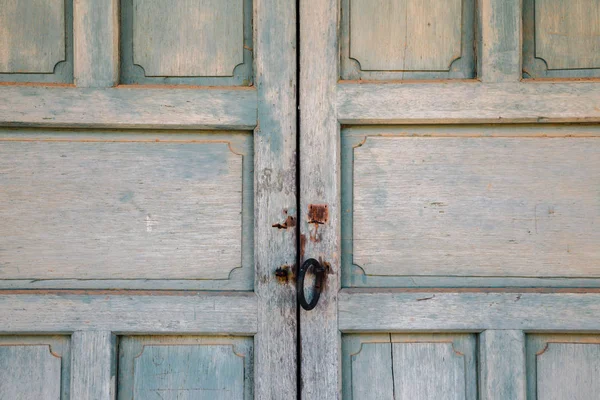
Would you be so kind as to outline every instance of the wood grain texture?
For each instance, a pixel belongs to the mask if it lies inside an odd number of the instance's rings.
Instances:
[[[328,264],[323,292],[315,309],[308,312],[301,310],[300,315],[301,377],[302,399],[335,400],[341,397],[341,338],[338,325],[337,293],[340,287],[340,151],[340,128],[337,118],[335,95],[337,82],[339,76],[338,67],[339,52],[337,30],[339,7],[338,0],[326,0],[316,2],[300,1],[300,56],[301,60],[300,77],[300,131],[300,214],[298,218],[301,237],[300,262],[312,257]],[[323,224],[309,223],[308,212],[310,204],[328,205],[328,219]]]
[[[452,62],[461,56],[462,0],[452,0],[445,3],[443,7],[437,7],[436,0],[350,0],[350,56],[359,62],[362,70],[414,71],[448,71]]]
[[[481,45],[478,46],[479,52],[478,78],[483,82],[519,82],[522,76],[521,58],[522,47],[521,43],[522,9],[522,0],[499,1],[489,0],[481,0],[479,7],[480,21],[479,28]]]
[[[469,79],[475,77],[475,19],[476,9],[474,0],[452,1],[440,8],[435,2],[406,0],[378,0],[374,2],[363,0],[341,0],[340,41],[340,75],[342,79],[374,81],[394,80],[441,79]]]
[[[253,399],[253,363],[252,338],[214,336],[210,337],[186,336],[130,336],[121,338],[119,349],[119,386],[118,400],[135,399],[155,400],[204,399]]]
[[[143,68],[146,76],[232,76],[235,67],[243,62],[243,22],[243,0],[178,0],[174,2],[167,2],[152,0],[133,0],[133,52],[134,62]]]
[[[116,395],[116,357],[117,345],[116,336],[108,331],[76,331],[71,335],[72,351],[72,377],[70,393],[73,399],[90,400],[114,400]]]
[[[553,334],[538,333],[527,335],[526,349],[527,353],[527,383],[528,399],[548,399],[553,400],[567,398],[577,400],[584,400],[596,398],[599,390],[598,384],[600,340],[597,334]]]
[[[575,400],[593,399],[600,391],[600,384],[598,377],[600,370],[600,343],[593,344],[571,343],[548,343],[546,349],[537,356],[537,399],[557,400],[568,398]]]
[[[600,5],[597,0],[535,0],[535,56],[543,60],[549,70],[566,69],[583,69],[600,68]]]
[[[417,290],[344,289],[339,293],[339,329],[345,332],[369,331],[374,332],[404,331],[457,330],[476,331],[490,329],[529,330],[588,331],[600,330],[600,322],[597,317],[600,310],[600,293],[540,293],[521,291],[497,292],[472,289],[467,291]]]
[[[65,0],[4,0],[0,9],[0,73],[53,73],[56,64],[66,59],[65,48]]]
[[[600,94],[595,83],[533,83],[529,84],[513,83],[482,84],[473,82],[456,82],[458,83],[354,84],[348,83],[340,84],[337,93],[337,108],[339,121],[344,124],[400,124],[423,123],[504,123],[584,122],[600,122]]]
[[[531,277],[572,277],[585,278],[600,277],[600,232],[594,227],[600,223],[600,201],[597,190],[600,184],[600,142],[595,138],[445,138],[369,137],[364,144],[354,149],[353,262],[362,268],[367,275]]]
[[[342,341],[343,388],[343,399],[460,399],[475,400],[477,396],[476,337],[470,334],[363,334],[343,334]]]
[[[242,267],[242,155],[233,153],[228,142],[183,143],[155,142],[135,141],[144,140],[144,136],[130,136],[130,142],[118,142],[119,138],[96,136],[96,142],[81,141],[76,137],[67,137],[57,141],[0,141],[0,188],[0,218],[5,222],[1,229],[0,275],[4,279],[162,279],[228,279],[233,270]],[[200,141],[207,137],[189,137]]]
[[[120,295],[116,292],[109,292],[92,294],[82,293],[71,293],[37,294],[33,291],[15,295],[8,291],[0,293],[0,332],[5,333],[34,332],[38,333],[51,332],[72,332],[82,330],[112,331],[118,333],[152,333],[239,334],[254,335],[257,331],[257,297],[252,293],[231,294],[226,292],[215,293],[199,292],[166,293],[142,294],[134,292]]]
[[[169,90],[171,89],[121,87],[116,89],[87,89],[75,90],[71,88],[0,86],[0,97],[12,100],[0,103],[0,124],[7,126],[78,127],[182,129],[253,129],[257,122],[257,91],[249,89]]]
[[[526,400],[525,337],[524,333],[519,330],[486,330],[480,334],[480,358],[480,400],[501,400],[505,399]]]
[[[0,398],[7,399],[30,399],[61,400],[61,358],[53,354],[49,345],[10,345],[0,344]]]
[[[277,224],[300,219],[297,211],[296,162],[297,108],[296,97],[297,83],[296,44],[296,2],[275,0],[254,0],[255,79],[258,96],[258,125],[254,132],[255,166],[255,291],[260,301],[258,307],[258,333],[255,337],[255,398],[289,400],[297,397],[297,322],[295,276],[297,257],[297,229],[294,222],[282,228]],[[275,274],[278,269],[285,272],[284,276],[278,278]]]
[[[77,87],[112,87],[118,83],[119,69],[118,61],[119,15],[119,0],[75,0],[73,17],[74,41],[74,80]]]

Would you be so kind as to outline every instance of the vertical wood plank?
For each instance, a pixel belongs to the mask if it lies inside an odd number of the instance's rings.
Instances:
[[[258,311],[258,333],[255,337],[255,399],[296,399],[297,387],[297,371],[296,348],[297,330],[296,299],[293,269],[296,258],[296,95],[296,6],[294,1],[266,0],[254,0],[255,75],[258,98],[258,126],[255,131],[255,183],[255,291],[259,298]],[[287,276],[275,276],[278,269]]]
[[[118,83],[119,68],[118,64],[119,18],[119,0],[75,0],[73,18],[74,42],[74,75],[76,87],[112,87]]]
[[[502,1],[492,0],[480,0],[480,26],[481,43],[478,60],[478,74],[482,82],[518,82],[522,76],[521,58],[522,50],[522,0],[506,0]]]
[[[301,89],[300,102],[300,155],[301,207],[299,216],[301,237],[300,262],[310,257],[328,263],[324,288],[319,303],[314,310],[300,313],[301,375],[302,399],[334,400],[341,397],[341,337],[337,324],[337,298],[340,287],[340,258],[341,251],[340,226],[340,127],[337,120],[336,103],[336,88],[338,77],[338,37],[337,32],[339,7],[337,0],[300,1],[300,85]],[[327,212],[320,213],[321,218],[309,218],[308,213],[311,204],[322,210],[327,206]]]
[[[72,334],[72,363],[71,398],[81,400],[114,400],[116,389],[116,338],[110,331],[77,331]]]
[[[526,376],[525,353],[525,336],[522,330],[486,330],[480,336],[480,400],[501,400],[505,399],[526,400]]]

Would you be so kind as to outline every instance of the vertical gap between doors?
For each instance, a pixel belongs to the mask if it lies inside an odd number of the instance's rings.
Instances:
[[[300,134],[301,122],[300,115],[301,111],[300,106],[300,69],[301,65],[300,60],[300,0],[296,0],[296,92],[296,164],[297,168],[296,173],[296,207],[297,213],[296,234],[296,247],[297,251],[296,274],[298,273],[302,261],[300,252],[301,232],[301,220],[303,213],[301,207],[301,202],[300,195],[301,191],[300,172],[301,165],[300,148]],[[302,381],[301,368],[301,329],[300,308],[297,304],[296,312],[297,330],[296,348],[297,368],[297,400],[301,400]]]

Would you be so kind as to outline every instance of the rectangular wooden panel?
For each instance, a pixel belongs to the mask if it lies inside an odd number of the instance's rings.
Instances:
[[[354,149],[353,180],[353,261],[367,275],[396,276],[525,277],[565,277],[600,278],[600,232],[596,227],[600,222],[600,197],[597,192],[600,182],[600,141],[595,138],[557,138],[379,137],[369,136]]]
[[[573,289],[515,289],[509,290],[472,288],[474,289],[372,289],[344,289],[339,294],[339,329],[344,332],[437,331],[477,331],[489,329],[516,330],[600,331],[600,292],[594,289],[577,290]]]
[[[535,78],[552,77],[600,77],[600,5],[597,0],[525,0],[524,5],[524,65],[525,77]]]
[[[219,135],[182,135],[150,136],[142,134],[107,134],[72,135],[6,136],[0,142],[0,205],[0,217],[4,222],[0,228],[0,276],[7,280],[146,280],[228,280],[234,270],[244,267],[243,277],[247,282],[252,280],[251,233],[251,195],[243,195],[243,190],[252,177],[242,169],[251,170],[250,136],[237,134]],[[242,257],[242,232],[244,226],[246,254]]]
[[[342,5],[342,79],[367,79],[462,78],[474,78],[474,2],[470,0],[447,0],[442,8],[435,0],[343,0]]]
[[[462,399],[475,400],[477,396],[477,382],[475,336],[468,334],[353,334],[343,336],[342,347],[343,379],[343,399],[413,399],[417,400],[436,399]]]
[[[153,0],[127,0],[122,3],[121,19],[122,23],[122,41],[121,45],[122,83],[150,83],[220,85],[236,85],[249,86],[252,80],[252,0],[180,0],[169,2]]]
[[[252,335],[257,332],[257,297],[251,292],[233,292],[159,291],[95,291],[91,293],[84,291],[53,291],[49,292],[25,290],[23,291],[4,291],[0,296],[0,333],[18,333],[26,331],[38,333],[53,332],[70,332],[86,330],[109,331],[113,332],[137,334],[143,333],[172,334],[181,333],[204,334],[235,334]]]
[[[246,399],[253,399],[253,346],[251,338],[216,337],[162,337],[140,336],[140,337],[123,337],[120,344],[119,369],[119,384],[118,399],[178,400],[183,399],[213,400]]]
[[[95,128],[191,129],[252,130],[257,124],[257,90],[232,88],[203,90],[180,90],[134,87],[124,88],[72,90],[74,88],[54,87],[14,86],[0,86],[0,97],[11,100],[0,103],[0,123],[4,126],[30,127]]]
[[[72,21],[71,14],[72,0],[4,0],[0,8],[0,81],[51,82],[71,82],[73,78],[72,47]]]
[[[69,338],[57,336],[0,336],[0,399],[68,400],[70,398],[68,388],[69,382],[70,366]]]
[[[532,334],[527,337],[528,398],[532,400],[559,400],[563,399],[586,400],[597,398],[600,391],[600,337],[596,335],[582,335]]]

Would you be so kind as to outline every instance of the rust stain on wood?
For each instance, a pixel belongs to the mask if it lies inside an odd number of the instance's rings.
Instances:
[[[317,224],[324,224],[328,221],[329,213],[328,209],[328,205],[324,204],[310,204],[308,207],[308,223]]]

